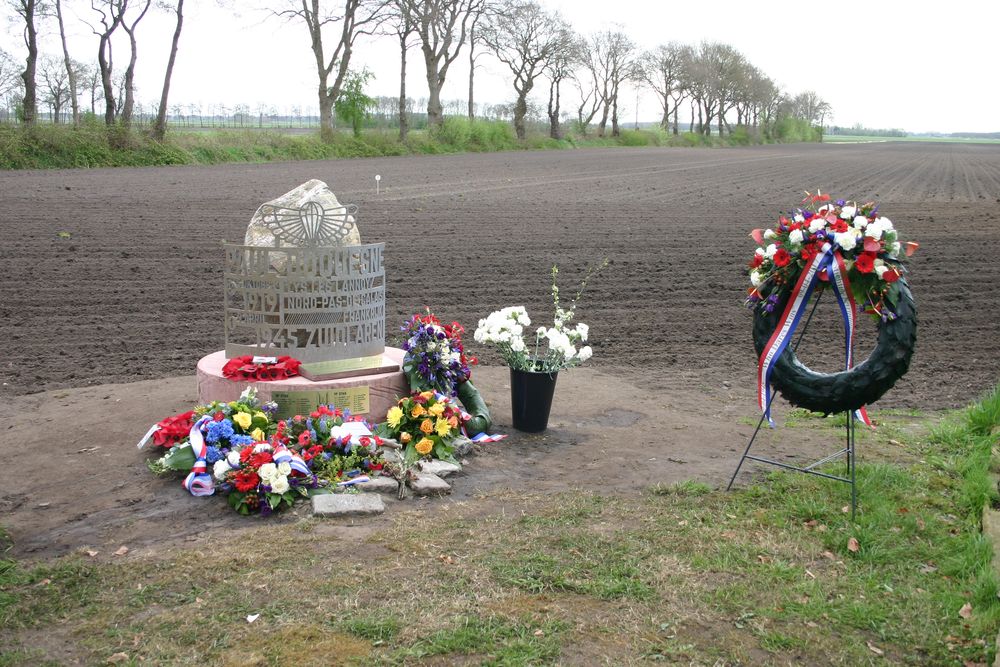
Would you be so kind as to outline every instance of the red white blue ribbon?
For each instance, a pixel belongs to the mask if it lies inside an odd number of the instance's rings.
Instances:
[[[771,377],[775,364],[790,342],[821,275],[825,271],[830,277],[845,325],[846,368],[851,369],[853,364],[852,353],[855,320],[854,315],[856,309],[847,276],[846,266],[840,252],[829,243],[825,243],[820,251],[801,273],[793,289],[777,326],[760,356],[758,367],[758,403],[771,428],[775,425],[770,413],[771,393]],[[867,425],[872,426],[865,407],[855,410],[856,417]]]
[[[201,429],[203,425],[212,420],[212,416],[204,415],[191,428],[189,435],[189,442],[195,457],[195,462],[190,472],[183,482],[183,487],[195,496],[206,496],[214,494],[214,481],[211,474],[207,474],[207,447]]]
[[[293,471],[297,471],[306,476],[310,476],[312,474],[304,460],[299,456],[291,451],[285,445],[279,444],[273,448],[272,458],[276,464],[287,462]]]

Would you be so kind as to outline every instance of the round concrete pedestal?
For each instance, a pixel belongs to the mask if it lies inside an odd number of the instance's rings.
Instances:
[[[222,369],[227,361],[224,350],[202,357],[197,366],[197,374],[199,401],[204,404],[214,401],[227,402],[236,400],[247,387],[254,387],[261,402],[272,400],[274,394],[288,394],[318,392],[344,390],[367,387],[369,409],[365,412],[351,409],[353,414],[366,414],[371,421],[383,421],[389,408],[396,404],[398,399],[409,394],[409,384],[403,371],[315,381],[302,377],[296,377],[283,380],[258,382],[233,381],[223,376]],[[397,348],[386,348],[383,356],[386,364],[402,365],[404,351]],[[297,412],[305,413],[317,406],[312,405]],[[287,413],[279,400],[279,414]]]

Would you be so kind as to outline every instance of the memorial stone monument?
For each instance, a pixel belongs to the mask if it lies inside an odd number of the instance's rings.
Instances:
[[[281,416],[307,413],[320,404],[333,404],[381,421],[398,397],[408,393],[408,383],[400,368],[404,351],[385,347],[385,292],[384,243],[361,244],[355,204],[342,205],[324,182],[314,179],[258,208],[247,229],[244,244],[225,244],[225,350],[205,356],[198,364],[199,395],[202,402],[234,400],[247,385],[254,385],[262,400],[276,400]],[[285,354],[301,361],[300,377],[268,382],[235,382],[224,377],[221,370],[228,358],[252,355],[263,361]]]

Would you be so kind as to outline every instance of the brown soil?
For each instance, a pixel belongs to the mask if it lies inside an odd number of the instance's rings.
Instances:
[[[548,317],[548,269],[557,261],[565,297],[589,264],[606,255],[612,263],[588,288],[579,313],[591,326],[595,355],[591,368],[561,374],[551,430],[543,436],[514,435],[502,444],[485,446],[456,483],[456,498],[509,487],[542,490],[599,486],[622,490],[693,477],[724,484],[752,428],[754,369],[749,315],[742,307],[750,228],[769,225],[776,213],[797,203],[806,187],[878,202],[907,239],[921,242],[910,279],[920,318],[918,349],[908,376],[876,406],[931,409],[961,406],[996,384],[1000,362],[998,320],[1000,267],[993,257],[999,234],[1000,146],[888,143],[884,144],[775,146],[728,150],[640,149],[560,151],[196,167],[0,173],[3,249],[0,265],[0,335],[9,350],[0,368],[3,452],[10,462],[0,471],[0,508],[20,555],[44,556],[88,545],[107,549],[123,543],[156,547],[206,534],[214,527],[254,524],[231,514],[225,504],[189,498],[174,480],[153,479],[133,445],[150,424],[195,402],[193,367],[200,356],[222,347],[220,242],[239,240],[254,207],[312,177],[326,180],[344,201],[360,204],[362,238],[387,242],[389,330],[425,305],[471,328],[493,308],[523,303],[538,322]],[[503,431],[510,429],[505,370],[487,367],[476,374]],[[840,335],[831,309],[814,324],[802,357],[817,367]],[[810,449],[800,430],[786,429],[773,435],[769,446],[785,456]],[[382,195],[374,193],[374,174],[382,174]]]

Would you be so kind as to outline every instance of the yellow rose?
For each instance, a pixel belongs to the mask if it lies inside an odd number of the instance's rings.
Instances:
[[[411,416],[414,418],[418,418],[425,414],[426,412],[425,408],[420,404],[416,404],[411,410]]]
[[[432,391],[423,391],[425,392],[421,392],[420,396],[425,400],[429,400],[435,396],[435,393]]]
[[[438,417],[442,415],[445,409],[444,403],[436,403],[428,408],[428,412],[433,416]]]
[[[404,432],[400,434],[400,440],[401,444],[405,445],[409,443],[412,439],[412,435],[408,432]]]
[[[254,439],[255,442],[264,442],[266,439],[264,432],[259,428],[255,428],[249,435]]]
[[[404,416],[403,410],[397,406],[390,408],[387,414],[387,421],[390,427],[394,428],[398,427]]]
[[[422,456],[429,454],[433,448],[433,441],[430,439],[425,437],[416,444],[415,447],[416,451]]]
[[[434,425],[431,419],[424,419],[420,425],[420,430],[424,433],[428,435],[434,431]]]
[[[251,415],[245,412],[240,412],[231,417],[233,422],[245,430],[249,428],[252,423],[252,419]]]
[[[449,434],[451,427],[447,420],[442,419],[438,419],[435,425],[436,432],[439,436],[443,437]]]

